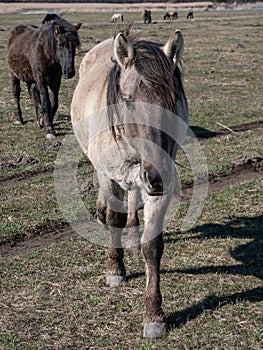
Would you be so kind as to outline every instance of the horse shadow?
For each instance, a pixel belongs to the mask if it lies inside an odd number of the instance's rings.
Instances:
[[[253,217],[240,217],[232,220],[225,224],[214,224],[210,223],[199,226],[191,230],[193,234],[198,233],[200,239],[208,238],[238,238],[249,239],[248,243],[240,245],[229,252],[232,257],[241,264],[230,266],[223,265],[198,267],[199,268],[179,269],[170,270],[162,272],[169,273],[175,273],[196,274],[194,275],[213,273],[220,273],[247,276],[252,276],[263,279],[263,224],[263,215]],[[207,310],[215,310],[229,304],[233,304],[244,301],[255,302],[263,301],[263,287],[258,287],[229,295],[218,296],[214,295],[209,295],[197,304],[183,310],[171,313],[167,318],[168,330],[184,325],[187,322],[196,318]],[[178,239],[173,239],[166,237],[166,243],[172,243]]]
[[[188,135],[191,136],[192,136],[192,132],[194,134],[196,138],[201,139],[207,139],[215,137],[222,135],[222,132],[215,132],[202,127],[196,126],[189,126],[190,132],[188,130]]]

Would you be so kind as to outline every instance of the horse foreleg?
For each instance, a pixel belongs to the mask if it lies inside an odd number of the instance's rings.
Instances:
[[[108,261],[108,267],[106,277],[106,284],[112,287],[116,287],[122,282],[126,280],[126,273],[123,261],[124,253],[121,239],[123,228],[125,227],[127,218],[127,214],[124,209],[123,206],[124,191],[114,182],[108,179],[100,179],[100,185],[99,198],[102,203],[107,206],[106,211],[106,222],[110,232],[110,245]]]
[[[146,266],[146,274],[147,280],[146,285],[146,289],[144,297],[145,312],[144,315],[144,331],[143,336],[152,338],[161,337],[166,334],[166,329],[165,318],[164,313],[161,306],[162,304],[162,296],[160,290],[160,264],[163,252],[164,245],[163,244],[163,238],[162,233],[150,241],[146,243],[142,244],[142,253],[145,260]]]
[[[40,96],[41,105],[43,113],[43,125],[46,136],[46,138],[50,139],[55,137],[55,133],[54,133],[52,120],[51,113],[51,103],[49,97],[48,88],[46,84],[40,83],[38,85]]]
[[[57,111],[58,107],[58,101],[59,91],[61,83],[61,78],[60,76],[56,79],[54,79],[54,82],[53,82],[49,85],[50,89],[50,95],[49,93],[51,104],[51,122],[53,126],[53,123],[54,117]]]
[[[108,265],[107,275],[106,280],[106,284],[112,287],[117,287],[122,282],[126,280],[126,272],[125,267],[123,262],[124,252],[122,246],[121,238],[122,230],[125,227],[127,216],[125,213],[116,212],[108,208],[107,211],[107,224],[108,224],[111,236],[111,244],[109,252]]]
[[[144,297],[145,312],[144,315],[144,331],[143,336],[153,338],[165,336],[166,328],[165,317],[162,308],[162,296],[160,290],[160,264],[164,248],[162,230],[164,217],[170,198],[166,196],[156,197],[149,197],[145,203],[144,212],[144,217],[145,225],[143,235],[141,240],[142,248],[142,253],[145,260],[146,268],[146,289]]]
[[[15,122],[19,124],[23,124],[22,113],[20,105],[20,98],[21,90],[20,81],[18,78],[13,75],[12,76],[12,86],[14,101],[14,114]]]

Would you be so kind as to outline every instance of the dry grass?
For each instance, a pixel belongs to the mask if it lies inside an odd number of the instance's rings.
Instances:
[[[162,261],[161,284],[170,331],[166,339],[146,340],[142,338],[143,293],[145,284],[144,263],[140,257],[126,256],[128,276],[127,284],[117,289],[108,289],[105,285],[106,250],[78,237],[73,237],[65,242],[51,245],[1,260],[0,350],[22,349],[146,349],[259,350],[263,348],[262,231],[262,181],[253,179],[210,194],[207,199],[202,214],[191,231],[180,232],[180,225],[188,208],[188,203],[182,203],[176,216],[170,221],[165,230],[165,253]],[[184,80],[190,107],[190,124],[196,134],[205,136],[201,143],[206,156],[210,175],[221,176],[229,174],[233,161],[242,156],[262,158],[262,128],[250,129],[218,137],[208,137],[221,129],[217,122],[230,127],[262,121],[262,54],[262,12],[237,11],[233,12],[196,13],[195,21],[187,21],[183,16],[175,23],[163,23],[160,12],[154,14],[157,23],[145,27],[136,13],[130,12],[125,15],[126,21],[135,19],[135,29],[143,32],[146,37],[163,42],[176,27],[181,29],[185,36]],[[3,15],[1,19],[0,43],[1,51],[1,130],[2,134],[1,165],[15,163],[14,167],[1,167],[1,177],[3,185],[0,189],[2,214],[1,241],[20,239],[30,232],[41,237],[45,231],[64,221],[54,196],[52,170],[59,146],[65,133],[70,132],[69,103],[78,78],[62,82],[59,110],[55,120],[59,135],[56,141],[47,142],[35,125],[32,107],[26,93],[23,93],[23,109],[28,122],[24,127],[12,125],[11,87],[4,57],[7,31],[17,23],[40,23],[43,15]],[[115,32],[116,26],[109,23],[109,13],[89,14],[73,13],[64,16],[72,22],[84,22],[81,31],[82,51],[77,55],[77,66],[88,49]],[[90,169],[81,167],[78,175],[80,186],[89,179]],[[87,192],[84,199],[92,207],[95,195]],[[19,155],[38,161],[14,163]],[[191,183],[191,175],[182,171],[183,184]]]

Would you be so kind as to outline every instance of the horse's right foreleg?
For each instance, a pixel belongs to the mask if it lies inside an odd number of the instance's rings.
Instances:
[[[108,267],[106,279],[106,284],[111,287],[115,287],[119,286],[122,282],[126,280],[126,272],[123,260],[124,256],[124,251],[122,247],[121,236],[123,227],[125,227],[127,215],[126,214],[115,211],[108,208],[107,211],[107,222],[110,232],[111,237],[109,253],[108,262]]]
[[[20,98],[21,90],[20,81],[18,78],[13,75],[12,76],[12,86],[14,101],[14,114],[15,122],[19,124],[23,124],[22,113],[20,105]]]
[[[43,125],[46,136],[46,138],[50,139],[55,137],[55,134],[53,129],[51,113],[51,103],[49,97],[48,88],[46,84],[42,83],[41,82],[38,86],[40,96],[40,100],[43,113]]]
[[[100,214],[99,221],[104,224],[105,222],[110,233],[110,242],[106,280],[106,284],[111,287],[116,287],[126,280],[126,273],[123,260],[124,254],[121,237],[123,229],[126,225],[127,215],[123,207],[123,202],[124,192],[115,182],[104,178],[102,182],[100,180],[99,200],[97,204],[97,215]]]

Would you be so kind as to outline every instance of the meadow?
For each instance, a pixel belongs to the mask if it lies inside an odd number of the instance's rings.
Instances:
[[[167,224],[164,231],[165,249],[161,267],[161,287],[169,331],[165,339],[142,339],[143,294],[145,286],[144,262],[140,256],[126,255],[127,283],[116,289],[105,287],[105,267],[107,259],[107,249],[81,237],[72,230],[58,205],[54,187],[54,166],[58,153],[63,147],[64,137],[72,132],[70,117],[70,103],[78,78],[78,73],[72,80],[62,81],[59,108],[55,119],[56,139],[46,140],[43,133],[36,125],[33,109],[24,84],[21,103],[26,123],[22,126],[13,124],[12,88],[5,58],[8,31],[17,24],[26,23],[40,25],[43,15],[0,15],[0,88],[1,138],[0,181],[1,218],[0,237],[0,349],[142,349],[258,350],[263,348],[263,227],[262,204],[263,186],[262,182],[263,160],[262,136],[263,118],[263,73],[262,69],[263,49],[263,11],[243,11],[195,12],[194,20],[186,20],[186,13],[181,11],[177,21],[163,22],[161,12],[153,12],[153,24],[144,26],[137,12],[124,13],[125,23],[120,25],[110,23],[111,13],[65,13],[64,18],[73,23],[83,22],[79,33],[82,45],[76,57],[76,68],[86,53],[99,42],[113,35],[130,21],[134,21],[134,29],[150,40],[165,42],[174,29],[181,29],[185,39],[185,53],[182,67],[184,84],[189,103],[190,126],[206,157],[209,183],[209,191],[201,214],[190,230],[184,232],[180,229],[188,208],[194,180],[189,161],[182,150],[177,159],[185,168],[178,166],[183,189],[181,203],[176,214]],[[93,186],[92,167],[83,154],[79,161],[77,176],[82,200],[90,213],[95,214],[96,191]],[[186,142],[191,143],[190,132]]]

